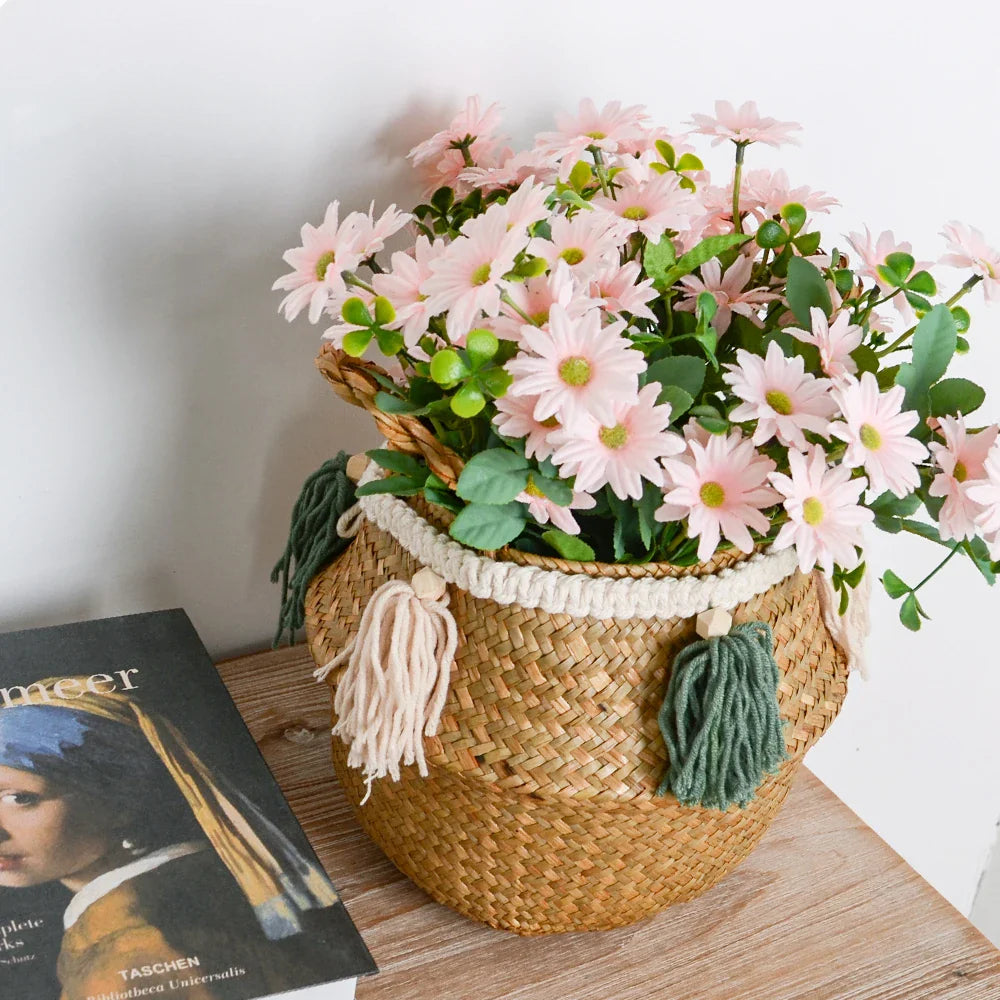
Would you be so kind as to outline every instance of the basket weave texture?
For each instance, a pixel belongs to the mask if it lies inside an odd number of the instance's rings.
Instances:
[[[522,934],[610,928],[628,924],[705,891],[741,862],[754,847],[784,799],[801,758],[836,716],[847,690],[847,663],[825,629],[815,578],[797,572],[776,586],[732,610],[736,622],[765,620],[774,630],[788,759],[745,809],[713,810],[687,807],[654,793],[668,763],[657,720],[674,654],[696,638],[693,619],[650,620],[578,618],[476,598],[452,585],[447,589],[461,638],[438,736],[424,740],[430,776],[405,767],[400,781],[378,780],[365,806],[362,774],[346,765],[347,748],[334,738],[333,764],[363,827],[400,869],[437,900],[474,919]],[[388,579],[409,579],[420,566],[390,534],[365,521],[350,549],[313,580],[306,601],[306,621],[312,653],[318,665],[328,662],[351,636],[372,593]],[[676,567],[587,565],[508,552],[504,557],[567,571],[606,575],[678,575]],[[703,574],[719,567],[718,561],[689,571]]]

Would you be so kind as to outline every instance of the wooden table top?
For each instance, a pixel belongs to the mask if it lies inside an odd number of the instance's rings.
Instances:
[[[304,646],[229,660],[218,667],[270,766],[383,971],[358,985],[358,1000],[761,1000],[917,1000],[921,998],[1000,998],[1000,953],[817,779],[803,768],[783,809],[759,845],[738,870],[695,902],[673,907],[652,920],[616,931],[524,938],[476,924],[439,905],[406,879],[361,831],[335,779],[329,759],[329,712],[326,688],[311,679],[313,665]]]

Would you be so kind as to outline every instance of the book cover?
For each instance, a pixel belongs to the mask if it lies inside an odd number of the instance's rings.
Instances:
[[[248,1000],[292,994],[294,999],[341,995],[327,984],[377,972],[372,958],[290,810],[186,614],[171,610],[0,635],[0,997],[22,1000],[131,1000],[145,996],[174,1000]]]

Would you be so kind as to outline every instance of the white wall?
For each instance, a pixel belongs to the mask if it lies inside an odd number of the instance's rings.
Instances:
[[[333,196],[358,209],[369,201],[412,203],[417,189],[401,158],[411,145],[443,124],[469,92],[505,104],[510,133],[523,141],[582,96],[645,103],[662,123],[676,125],[717,98],[756,98],[763,112],[804,123],[804,145],[781,156],[794,181],[834,192],[845,206],[828,229],[833,235],[867,222],[913,240],[919,254],[940,254],[939,226],[950,217],[970,221],[1000,242],[996,165],[1000,146],[992,120],[997,14],[924,18],[913,5],[718,2],[711,7],[644,2],[619,8],[585,0],[564,4],[510,0],[501,7],[437,2],[368,5],[312,0],[11,0],[0,14],[0,264],[2,448],[0,627],[12,628],[175,605],[186,606],[214,654],[251,650],[269,640],[277,606],[267,571],[281,549],[291,504],[305,475],[340,447],[355,450],[375,437],[364,416],[338,403],[312,368],[317,330],[280,321],[270,283],[284,269],[279,256]],[[926,594],[934,621],[917,637],[899,628],[888,600],[876,596],[872,682],[854,683],[844,716],[810,761],[817,773],[956,905],[967,910],[1000,812],[1000,756],[994,752],[1000,677],[994,658],[997,597],[960,566]],[[1000,317],[977,306],[976,349],[965,368],[1000,394]],[[882,538],[872,561],[916,578],[934,554],[898,538]],[[753,149],[750,165],[780,162],[774,151]]]

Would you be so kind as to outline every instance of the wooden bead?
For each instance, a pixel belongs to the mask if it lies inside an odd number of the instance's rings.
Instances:
[[[732,617],[726,610],[713,608],[699,614],[696,619],[696,631],[699,636],[704,639],[728,634],[732,626]]]
[[[423,600],[437,601],[446,593],[446,582],[431,569],[424,567],[415,573],[410,582],[415,595],[418,599]]]
[[[358,453],[350,457],[347,462],[345,471],[348,479],[356,483],[358,482],[365,471],[369,463],[369,458],[363,453]]]

